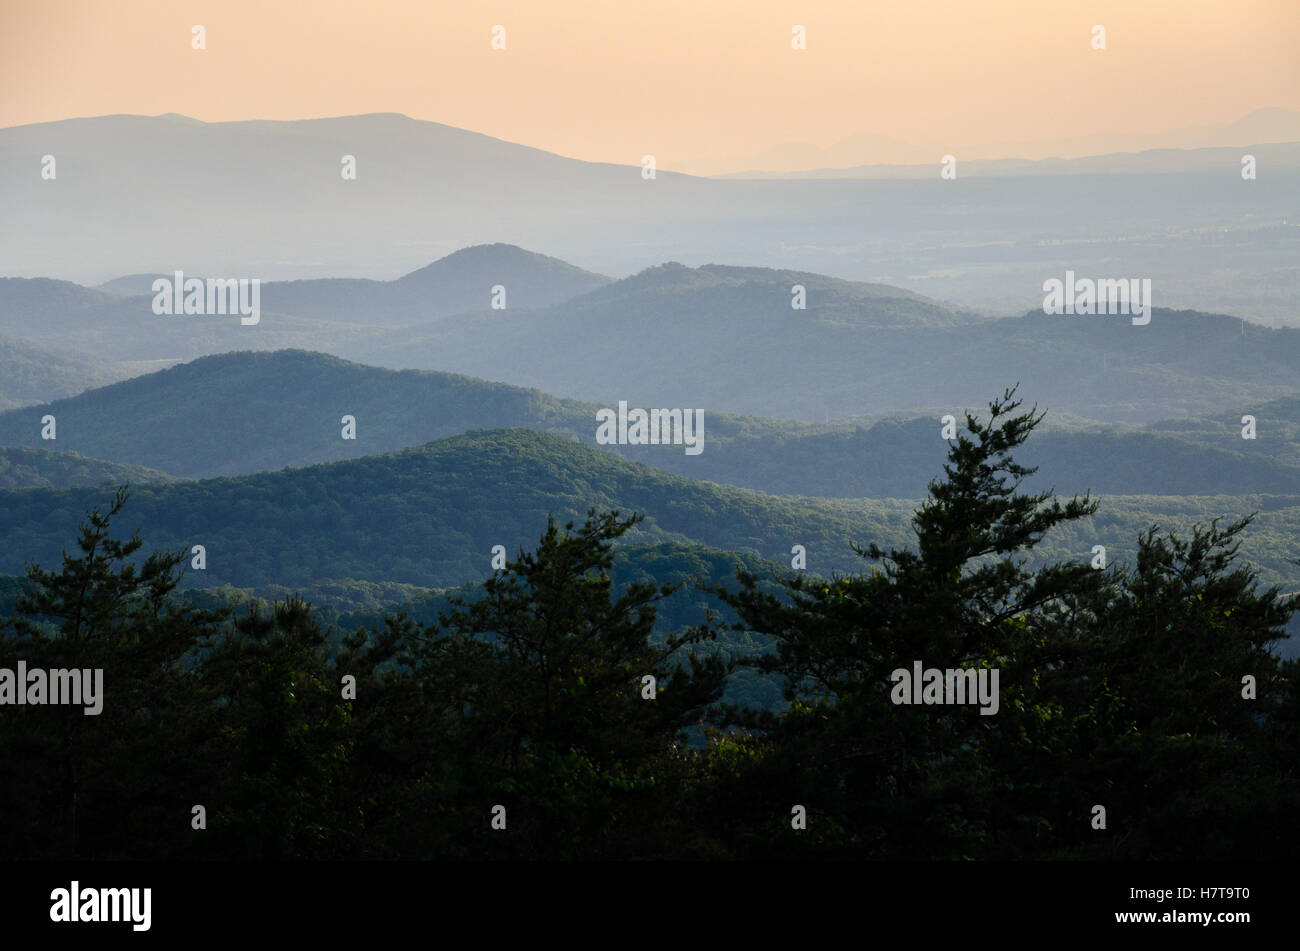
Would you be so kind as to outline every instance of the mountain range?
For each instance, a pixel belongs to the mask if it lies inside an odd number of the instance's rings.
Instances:
[[[952,155],[960,177],[987,177],[1212,173],[1217,170],[1239,168],[1244,154],[1252,155],[1258,163],[1292,177],[1300,167],[1300,141],[1260,142],[1250,140],[1234,147],[1150,149],[1138,152],[1120,152],[1071,158],[966,158],[964,152],[933,151],[918,163],[866,164],[843,167],[818,167],[787,171],[745,171],[716,176],[725,179],[923,179],[936,177],[945,155]]]
[[[623,165],[584,162],[440,124],[388,113],[295,121],[205,122],[172,114],[157,116],[105,116],[0,128],[0,201],[8,225],[0,234],[0,258],[10,276],[46,276],[96,285],[124,275],[173,272],[276,281],[325,277],[389,281],[459,248],[498,241],[538,249],[596,273],[622,278],[668,260],[770,267],[899,286],[963,306],[1008,312],[1029,306],[1045,277],[1072,266],[1079,271],[1114,267],[1156,281],[1165,307],[1219,310],[1260,320],[1294,322],[1295,259],[1300,240],[1293,166],[1282,152],[1260,150],[1257,179],[1243,182],[1238,159],[1166,163],[1153,175],[1148,158],[1110,174],[1074,174],[1068,169],[990,177],[975,174],[915,181],[830,180],[746,181],[699,178],[672,172],[672,156],[660,155],[653,179],[638,152]],[[46,155],[56,160],[54,178],[44,177]],[[357,177],[343,176],[351,157]]]
[[[1300,142],[1300,110],[1262,107],[1233,122],[1153,133],[1100,135],[1094,134],[1052,140],[987,143],[957,142],[918,144],[887,136],[867,134],[852,135],[824,149],[805,142],[787,142],[751,156],[731,160],[736,168],[717,177],[834,177],[850,173],[886,177],[905,167],[925,168],[931,176],[942,154],[954,154],[961,160],[964,171],[974,174],[996,174],[1002,169],[1020,168],[1029,173],[1105,173],[1142,168],[1152,171],[1187,170],[1187,162],[1213,161],[1212,154],[1236,152],[1238,157],[1243,147],[1258,149],[1263,145]]]
[[[521,428],[552,433],[596,448],[597,413],[605,404],[553,397],[544,392],[434,371],[394,371],[301,351],[230,353],[201,359],[57,401],[0,414],[0,445],[41,451],[53,466],[68,452],[118,465],[144,467],[157,475],[189,479],[236,476],[392,452],[475,430]],[[1240,415],[1230,411],[1134,426],[1104,427],[1052,414],[1023,457],[1041,470],[1027,486],[1133,495],[1300,494],[1300,394],[1248,407],[1255,419],[1256,439],[1243,439]],[[846,498],[920,498],[940,471],[946,450],[939,412],[814,424],[713,412],[705,407],[703,452],[693,456],[676,445],[600,447],[680,476],[777,494]],[[42,473],[31,456],[29,485],[97,484],[110,476],[65,469]],[[42,439],[42,419],[55,416],[57,439]],[[356,420],[356,439],[343,439],[343,416]],[[975,402],[948,408],[957,419]]]
[[[375,599],[409,600],[410,588],[440,589],[480,580],[488,574],[496,545],[511,554],[532,546],[549,516],[575,521],[592,508],[645,515],[629,545],[679,545],[666,564],[639,569],[652,578],[660,568],[708,585],[728,581],[739,563],[789,566],[797,545],[805,549],[807,570],[820,576],[868,568],[852,545],[910,546],[910,523],[919,499],[826,499],[773,495],[686,478],[583,445],[558,434],[505,428],[455,436],[398,452],[255,475],[137,486],[114,526],[125,535],[138,531],[151,550],[204,548],[205,568],[186,575],[187,587],[233,586],[273,594],[278,591],[327,592],[344,604],[355,585],[362,585],[353,609],[373,609]],[[1090,560],[1098,543],[1106,547],[1110,561],[1133,561],[1138,534],[1154,524],[1189,535],[1192,525],[1259,512],[1242,545],[1242,557],[1257,567],[1262,581],[1289,591],[1300,587],[1294,540],[1300,532],[1300,496],[1235,494],[1207,496],[1105,496],[1098,514],[1048,534],[1031,560]],[[84,513],[109,501],[109,487],[0,489],[0,574],[20,575],[28,563],[56,564]],[[702,549],[731,554],[703,558]]]
[[[0,279],[0,335],[79,367],[105,360],[101,379],[122,378],[128,367],[154,367],[235,350],[304,349],[389,368],[438,370],[519,384],[578,400],[709,409],[716,412],[822,422],[916,410],[980,404],[1016,380],[1053,412],[1106,422],[1147,422],[1179,416],[1237,412],[1292,393],[1300,384],[1300,330],[1261,327],[1236,317],[1154,307],[1149,325],[1135,327],[1127,316],[1071,317],[1035,313],[993,319],[888,285],[846,281],[809,272],[715,265],[692,268],[673,261],[616,281],[511,246],[465,249],[395,282],[346,281],[336,297],[329,282],[269,283],[259,323],[250,327],[229,316],[156,316],[150,296],[113,293],[49,279]],[[46,392],[24,386],[10,402],[34,402],[66,395],[69,386],[53,377]],[[507,307],[491,309],[492,287],[505,290]]]

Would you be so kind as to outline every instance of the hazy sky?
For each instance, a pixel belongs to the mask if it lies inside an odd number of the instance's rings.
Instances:
[[[634,164],[654,152],[661,167],[717,171],[783,142],[825,147],[854,135],[882,135],[919,143],[975,143],[1057,139],[1100,132],[1149,133],[1234,120],[1261,106],[1300,108],[1300,0],[584,0],[302,0],[3,0],[0,4],[0,126],[101,114],[178,112],[208,121],[257,118],[290,119],[372,112],[402,112],[584,159]],[[1093,25],[1106,26],[1107,50],[1091,49]],[[491,50],[491,28],[506,26],[506,50]],[[807,50],[790,49],[794,24],[807,30]],[[191,28],[206,27],[206,51],[191,49]]]

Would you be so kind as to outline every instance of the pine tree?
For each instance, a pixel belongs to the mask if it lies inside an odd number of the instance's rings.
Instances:
[[[1280,598],[1276,587],[1259,588],[1256,569],[1236,561],[1241,536],[1254,519],[1250,515],[1226,525],[1195,526],[1190,539],[1160,534],[1156,525],[1140,536],[1136,564],[1115,569],[1113,584],[1089,610],[1096,620],[1060,638],[1073,647],[1072,662],[1047,685],[1073,713],[1073,739],[1052,770],[1063,812],[1071,799],[1080,813],[1083,793],[1089,793],[1125,831],[1124,836],[1096,837],[1082,821],[1061,825],[1061,843],[1086,856],[1133,859],[1249,859],[1290,856],[1298,844],[1293,817],[1300,803],[1295,739],[1285,740],[1289,688],[1285,669],[1272,652],[1296,606]]]
[[[741,573],[739,591],[717,591],[739,613],[739,628],[771,636],[776,650],[754,661],[760,670],[783,677],[790,709],[778,719],[754,718],[750,724],[762,731],[768,754],[751,758],[754,783],[765,795],[753,804],[752,824],[801,802],[810,810],[809,832],[756,839],[764,850],[818,851],[887,858],[980,856],[1010,830],[1000,827],[995,802],[1007,780],[989,752],[996,747],[1004,760],[1056,713],[1038,694],[1037,667],[1043,660],[1034,619],[1069,594],[1093,589],[1101,582],[1086,564],[1049,565],[1030,571],[1025,556],[1053,526],[1090,515],[1098,504],[1086,496],[1061,503],[1049,492],[1022,494],[1018,487],[1035,470],[1018,465],[1011,456],[1044,417],[1033,410],[1019,415],[1012,389],[991,404],[987,424],[966,413],[967,431],[950,446],[944,479],[930,484],[930,496],[914,518],[917,551],[857,548],[871,569],[858,575],[825,579],[799,575],[782,579],[782,594],[763,592],[756,576]],[[998,669],[1001,702],[996,715],[983,716],[976,706],[897,706],[891,702],[892,671],[912,669],[914,660],[926,667]]]
[[[720,695],[727,671],[721,660],[693,655],[686,648],[703,635],[696,632],[673,636],[660,646],[652,643],[657,601],[673,593],[675,586],[634,583],[616,596],[609,572],[614,562],[613,543],[641,519],[592,511],[576,531],[571,521],[561,529],[551,518],[535,552],[523,552],[484,584],[482,597],[470,603],[459,599],[440,618],[440,630],[426,630],[416,675],[432,687],[449,719],[445,787],[457,791],[454,825],[475,827],[470,816],[485,817],[490,804],[506,804],[512,833],[509,837],[486,834],[459,845],[468,855],[501,848],[515,855],[574,857],[645,847],[634,831],[648,832],[632,804],[655,785],[653,765]],[[646,677],[654,677],[655,699],[645,699]]]
[[[27,707],[6,711],[7,728],[0,737],[0,759],[25,765],[6,785],[0,815],[9,826],[5,839],[15,854],[53,858],[169,855],[183,846],[185,828],[183,765],[200,752],[198,689],[191,653],[214,632],[221,614],[189,608],[173,596],[187,563],[185,551],[154,553],[142,560],[136,557],[142,545],[138,533],[125,541],[111,536],[111,523],[128,501],[128,488],[118,489],[106,514],[94,508],[79,525],[78,553],[64,552],[59,572],[28,565],[26,592],[18,599],[11,635],[0,641],[0,666],[13,667],[20,657],[31,668],[103,670],[102,713],[89,717],[79,706]],[[182,799],[169,803],[169,793]]]

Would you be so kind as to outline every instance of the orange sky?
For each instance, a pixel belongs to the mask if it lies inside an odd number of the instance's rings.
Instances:
[[[584,159],[636,164],[650,151],[661,167],[710,172],[785,141],[827,146],[854,134],[881,134],[919,143],[1036,140],[1099,132],[1152,132],[1231,121],[1260,106],[1300,107],[1300,0],[519,0],[3,0],[0,4],[0,126],[99,114],[178,112],[208,121],[402,112]],[[1107,51],[1089,48],[1093,24],[1107,26]],[[793,24],[807,27],[808,50],[790,50]],[[492,25],[507,27],[507,50],[490,49]],[[207,50],[190,49],[193,24],[206,26]]]

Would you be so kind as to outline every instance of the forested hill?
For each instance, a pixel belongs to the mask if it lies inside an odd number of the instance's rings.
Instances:
[[[391,452],[476,429],[524,428],[552,432],[594,445],[598,404],[559,398],[538,391],[433,371],[397,371],[364,366],[316,352],[236,352],[205,358],[44,405],[0,414],[0,445],[80,452],[84,456],[156,469],[188,479],[246,474]],[[1200,417],[1117,428],[1081,425],[1049,413],[1042,433],[1025,449],[1024,462],[1042,467],[1029,486],[1135,495],[1300,494],[1300,397],[1293,395],[1270,402],[1232,404]],[[962,420],[962,406],[935,407],[928,413],[826,426],[717,413],[705,405],[704,452],[693,457],[672,446],[605,446],[629,459],[685,476],[773,493],[848,498],[917,498],[939,472],[946,450],[939,418],[947,412]],[[33,472],[28,485],[63,485],[57,473]],[[43,416],[57,417],[57,440],[41,439]],[[1258,438],[1242,439],[1241,415],[1254,415]],[[355,440],[340,438],[344,414],[356,418]]]
[[[0,444],[76,450],[88,456],[155,467],[180,477],[239,475],[394,451],[474,429],[519,426],[537,429],[594,427],[594,407],[529,390],[450,374],[421,371],[395,371],[363,366],[324,354],[290,350],[270,352],[237,352],[204,358],[41,406],[0,414]],[[53,414],[58,422],[56,441],[42,441],[40,417]],[[356,440],[341,439],[341,416],[352,415],[356,421]]]
[[[871,507],[850,501],[786,498],[686,479],[593,449],[556,435],[517,429],[470,433],[401,452],[267,474],[138,488],[119,522],[124,531],[140,530],[154,548],[206,546],[206,583],[303,585],[324,578],[351,578],[442,587],[481,577],[496,544],[512,553],[533,541],[548,515],[577,519],[591,507],[645,513],[642,540],[694,541],[720,549],[785,559],[795,543],[807,547],[810,567],[825,571],[857,561],[850,548],[852,540],[899,535],[911,514],[907,504]],[[81,488],[0,493],[0,573],[19,574],[25,559],[53,564],[85,509],[104,503],[103,490]]]
[[[234,585],[258,589],[278,585],[299,589],[352,581],[441,588],[483,578],[497,544],[511,553],[533,541],[548,515],[576,519],[592,508],[642,513],[647,518],[628,542],[694,544],[789,564],[794,545],[805,546],[807,571],[822,575],[865,568],[851,544],[910,545],[917,499],[841,500],[772,495],[690,479],[629,461],[555,434],[513,429],[473,432],[399,452],[273,473],[138,487],[118,522],[124,532],[138,529],[151,548],[205,547],[207,569],[187,575],[186,586]],[[1046,559],[1088,560],[1095,545],[1105,545],[1112,562],[1134,557],[1138,534],[1152,524],[1187,533],[1193,524],[1260,511],[1244,538],[1241,556],[1258,566],[1265,582],[1300,588],[1294,539],[1300,536],[1300,500],[1291,495],[1104,496],[1097,515],[1053,530],[1033,554]],[[27,559],[55,565],[84,511],[107,501],[105,488],[0,491],[0,574],[20,574]]]
[[[76,486],[89,486],[176,482],[176,478],[166,473],[145,467],[84,457],[74,452],[55,452],[51,450],[0,446],[0,490],[31,488],[68,488]]]

